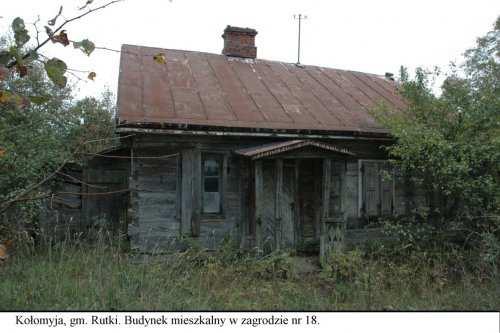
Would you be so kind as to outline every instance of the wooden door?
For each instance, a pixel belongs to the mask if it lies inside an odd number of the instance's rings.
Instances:
[[[312,247],[319,247],[319,244],[314,244],[318,241],[321,213],[321,200],[322,168],[322,161],[319,159],[303,159],[299,161],[298,184],[298,220],[299,236],[301,245],[305,247],[307,251],[312,250]]]

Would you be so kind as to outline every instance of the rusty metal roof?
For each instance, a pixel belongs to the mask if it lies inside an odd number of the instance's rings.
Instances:
[[[211,126],[233,128],[289,130],[340,131],[371,133],[387,133],[368,112],[375,104],[384,103],[393,109],[402,109],[406,103],[397,93],[394,82],[377,75],[313,66],[298,66],[294,64],[256,59],[242,59],[207,53],[122,45],[118,97],[118,121],[120,126]],[[166,56],[166,65],[155,63],[152,56],[160,52]]]
[[[321,142],[308,140],[290,140],[292,141],[280,142],[272,143],[249,148],[241,149],[235,151],[236,154],[251,158],[253,160],[278,154],[305,147],[315,147],[332,152],[347,155],[354,156],[355,154],[351,152],[346,149],[340,148],[333,145]]]

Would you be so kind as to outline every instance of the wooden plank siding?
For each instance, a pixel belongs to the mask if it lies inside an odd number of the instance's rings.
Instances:
[[[178,214],[178,207],[181,203],[178,189],[179,183],[178,178],[180,173],[178,160],[181,156],[174,156],[167,159],[141,159],[141,156],[155,156],[168,155],[173,152],[166,151],[144,150],[135,155],[135,187],[136,194],[134,198],[137,209],[137,217],[133,229],[129,224],[129,233],[134,235],[131,239],[131,248],[143,251],[162,251],[166,249],[176,248],[178,237],[181,232],[181,218]]]

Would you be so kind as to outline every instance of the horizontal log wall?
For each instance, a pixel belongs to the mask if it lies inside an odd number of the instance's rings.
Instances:
[[[142,149],[138,151],[134,146],[133,170],[131,180],[131,213],[135,217],[129,221],[128,230],[132,249],[151,252],[177,248],[181,228],[180,204],[180,169],[179,165],[180,156],[176,155],[166,158],[153,159],[149,157],[157,157],[175,154],[175,151],[155,148]]]
[[[102,157],[97,157],[90,160],[84,168],[83,177],[85,184],[82,185],[82,224],[85,229],[109,229],[116,233],[122,233],[126,232],[126,213],[128,205],[128,191],[129,187],[128,183],[129,165],[128,160]]]
[[[82,170],[79,166],[73,165],[67,165],[56,175],[51,184],[43,190],[55,194],[44,200],[40,218],[40,233],[42,238],[47,242],[58,241],[74,237],[84,231],[82,227],[82,218],[81,214],[82,202],[81,196],[77,194],[80,193],[82,188]],[[11,217],[19,220],[19,214]],[[62,192],[65,194],[58,194]]]

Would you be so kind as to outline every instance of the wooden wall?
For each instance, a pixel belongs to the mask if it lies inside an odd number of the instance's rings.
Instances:
[[[130,142],[128,154],[135,158],[122,160],[98,159],[89,164],[85,179],[88,183],[107,186],[109,190],[129,187],[130,193],[101,201],[89,198],[84,204],[86,220],[110,219],[114,225],[127,231],[133,248],[143,251],[178,249],[188,240],[197,242],[205,248],[214,249],[226,238],[247,247],[257,246],[267,251],[279,248],[294,248],[308,229],[312,240],[317,239],[321,231],[319,225],[323,205],[321,184],[323,180],[323,170],[320,163],[303,182],[312,184],[311,194],[303,193],[308,198],[318,191],[318,196],[310,200],[319,203],[311,210],[317,213],[309,225],[301,229],[296,225],[299,203],[297,193],[299,186],[296,154],[308,154],[309,159],[314,157],[317,151],[296,151],[286,158],[272,158],[254,161],[234,155],[234,150],[249,147],[253,147],[280,140],[269,138],[256,138],[173,136],[138,134]],[[361,179],[359,159],[384,159],[386,155],[379,142],[339,140],[332,140],[331,143],[355,153],[356,159],[343,156],[330,156],[329,180],[331,184],[328,195],[327,210],[330,216],[345,214],[350,230],[364,225],[359,216],[359,191]],[[202,179],[201,161],[204,153],[221,154],[223,161],[223,210],[219,217],[202,215]],[[408,211],[407,198],[416,196],[398,185],[405,185],[403,178],[397,176],[395,190],[395,212]],[[167,159],[149,159],[173,154],[177,154]]]
[[[176,248],[180,229],[180,182],[180,156],[178,155],[155,159],[150,157],[165,156],[175,154],[174,152],[160,149],[144,149],[136,153],[134,148],[135,155],[133,162],[133,170],[130,185],[132,192],[130,197],[132,209],[135,218],[128,224],[128,233],[132,248],[148,252],[162,251],[166,249]]]
[[[223,173],[225,174],[223,178],[223,217],[215,219],[201,215],[199,219],[200,230],[199,239],[202,246],[209,249],[215,249],[224,240],[231,240],[238,244],[241,239],[240,225],[243,213],[242,210],[242,197],[240,177],[240,160],[234,156],[231,156],[230,152],[225,151],[224,153]]]
[[[82,184],[78,181],[82,179],[82,169],[79,165],[67,164],[56,176],[53,180],[50,186],[46,186],[45,191],[58,194],[45,200],[40,218],[40,235],[44,241],[52,242],[74,237],[83,231],[81,213],[82,201],[80,195],[77,195],[81,192]]]
[[[191,240],[208,249],[215,249],[225,238],[247,249],[256,246],[267,252],[277,249],[296,249],[301,243],[318,241],[321,231],[321,218],[343,215],[347,218],[348,237],[367,234],[357,230],[367,225],[361,207],[364,199],[360,194],[360,189],[377,184],[365,181],[371,174],[362,169],[362,165],[377,165],[369,161],[383,160],[387,157],[379,142],[335,140],[329,142],[353,152],[356,156],[335,155],[316,149],[302,149],[255,161],[233,154],[236,149],[251,147],[286,139],[145,135],[139,134],[125,142],[123,149],[89,160],[83,171],[66,169],[67,173],[84,182],[80,184],[68,178],[63,181],[60,191],[82,194],[59,196],[56,201],[52,200],[44,218],[45,228],[57,239],[63,233],[86,232],[95,228],[111,229],[115,234],[124,234],[128,236],[132,248],[141,251],[163,251],[183,248]],[[394,173],[394,184],[379,180],[379,189],[374,188],[373,195],[383,198],[379,207],[375,204],[368,207],[368,212],[380,211],[384,213],[406,214],[426,206],[423,192],[406,181],[398,172]],[[202,215],[202,157],[204,153],[217,154],[222,157],[222,214],[215,216]],[[322,186],[325,173],[330,186]],[[300,213],[309,215],[309,219],[300,218]],[[373,168],[372,178],[379,177]]]
[[[128,204],[128,184],[129,162],[125,159],[121,159],[97,157],[90,160],[84,168],[83,175],[84,184],[82,186],[82,221],[86,229],[99,228],[107,228],[117,232],[125,232],[126,228],[126,211]]]
[[[41,222],[42,236],[48,240],[59,240],[69,238],[91,236],[97,236],[97,232],[110,232],[116,235],[123,235],[126,231],[126,213],[128,206],[128,183],[127,179],[129,170],[128,161],[97,157],[88,161],[86,165],[82,167],[71,164],[66,165],[57,176],[51,186],[45,190],[53,194],[46,202],[42,211]]]
[[[130,210],[133,216],[129,220],[128,233],[133,247],[143,251],[177,249],[192,241],[198,242],[203,248],[214,249],[225,239],[239,242],[243,237],[242,227],[242,216],[249,213],[243,208],[245,195],[240,190],[248,178],[242,179],[241,175],[249,172],[248,166],[244,166],[238,157],[232,154],[235,147],[224,142],[203,143],[183,138],[178,139],[150,136],[136,138],[133,143],[134,159],[133,175],[131,183],[136,189],[135,194],[131,195]],[[223,208],[220,216],[210,216],[202,214],[202,192],[201,161],[204,153],[220,154],[223,162],[222,169]],[[177,157],[166,160],[160,159],[141,160],[141,156],[164,156],[178,153]]]

